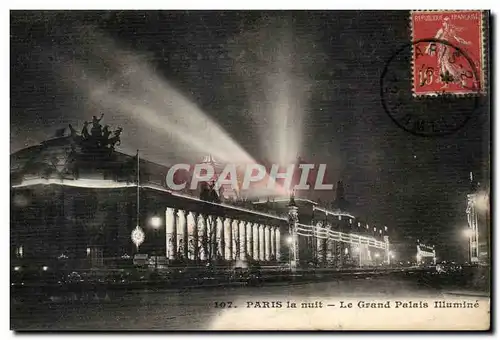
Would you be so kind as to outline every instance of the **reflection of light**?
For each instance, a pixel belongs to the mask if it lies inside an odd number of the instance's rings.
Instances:
[[[154,216],[156,217],[152,217],[150,223],[151,221],[151,226],[156,229],[160,228],[162,223],[162,219],[160,217]]]

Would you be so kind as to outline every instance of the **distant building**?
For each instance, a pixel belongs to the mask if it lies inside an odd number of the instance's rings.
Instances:
[[[468,259],[470,263],[488,265],[490,264],[490,244],[491,226],[490,211],[489,188],[481,187],[480,183],[476,182],[473,177],[473,172],[470,173],[471,189],[471,193],[467,195],[467,206],[466,210],[468,225],[468,230],[467,235],[469,239]]]

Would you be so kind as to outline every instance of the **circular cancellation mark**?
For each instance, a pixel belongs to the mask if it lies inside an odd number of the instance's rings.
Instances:
[[[380,91],[382,106],[393,122],[402,129],[416,136],[435,137],[451,135],[463,127],[477,111],[480,106],[480,98],[481,86],[476,66],[471,58],[461,49],[446,41],[435,39],[421,39],[400,48],[388,61],[383,70],[380,81]],[[448,58],[440,66],[438,61],[435,65],[417,62],[419,57],[425,55],[432,55],[437,59],[444,49],[449,49]],[[431,83],[440,90],[424,95],[416,95],[415,87],[424,86]]]

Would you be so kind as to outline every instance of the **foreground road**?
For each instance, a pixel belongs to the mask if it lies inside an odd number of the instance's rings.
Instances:
[[[375,317],[381,312],[389,313],[387,309],[375,309],[358,308],[359,301],[376,302],[384,303],[390,300],[392,317],[388,314],[386,319],[401,317],[403,311],[409,317],[419,317],[425,314],[421,308],[395,308],[395,301],[432,304],[433,301],[446,299],[479,301],[482,309],[488,308],[489,298],[472,294],[466,298],[459,292],[453,294],[449,291],[433,288],[414,281],[384,276],[379,277],[339,279],[327,282],[305,283],[293,285],[280,284],[252,287],[214,288],[210,289],[153,291],[140,291],[130,292],[120,298],[104,302],[72,303],[58,303],[31,305],[12,305],[11,310],[11,328],[15,330],[199,330],[222,329],[281,329],[285,328],[298,329],[351,329],[359,324],[359,318],[363,319],[368,329],[378,329],[382,322]],[[477,310],[461,309],[455,311],[467,318],[477,317]],[[286,308],[288,301],[295,303],[297,308]],[[353,302],[354,308],[347,310],[341,306],[347,306],[349,302]],[[373,323],[366,321],[374,317]],[[428,311],[437,310],[431,306]],[[452,320],[453,313],[447,313]],[[466,313],[472,313],[470,317]]]

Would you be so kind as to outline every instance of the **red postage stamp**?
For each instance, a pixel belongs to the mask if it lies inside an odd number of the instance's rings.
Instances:
[[[413,95],[418,96],[424,96],[444,94],[474,94],[481,93],[484,89],[484,52],[483,11],[412,11],[411,20],[413,51],[413,67],[412,71],[413,77]]]

